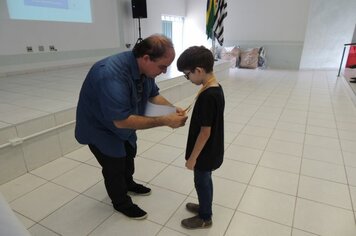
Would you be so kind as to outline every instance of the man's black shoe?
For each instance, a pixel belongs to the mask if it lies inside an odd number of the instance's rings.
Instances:
[[[140,184],[136,184],[134,185],[133,186],[133,187],[128,188],[128,192],[132,193],[130,194],[139,195],[144,195],[142,196],[150,195],[151,193],[151,189],[144,186]]]
[[[124,209],[117,209],[117,211],[121,212],[123,214],[128,217],[132,219],[134,219],[138,220],[147,218],[147,213],[135,204],[133,204],[129,207]]]

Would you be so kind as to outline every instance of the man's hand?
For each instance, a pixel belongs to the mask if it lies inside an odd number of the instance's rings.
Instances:
[[[183,116],[185,115],[185,111],[180,107],[176,107],[176,113],[180,115],[184,115]]]
[[[166,116],[166,125],[172,128],[178,128],[185,125],[185,123],[188,117],[183,114],[176,113],[172,113]]]
[[[169,114],[168,115],[152,117],[136,115],[131,115],[127,118],[123,120],[115,120],[113,121],[114,125],[118,128],[123,128],[139,130],[140,129],[145,129],[162,126],[167,126],[171,128],[178,128],[185,125],[185,123],[188,117],[185,115],[184,111],[179,113],[177,112],[182,110],[181,108],[177,108],[176,111]]]

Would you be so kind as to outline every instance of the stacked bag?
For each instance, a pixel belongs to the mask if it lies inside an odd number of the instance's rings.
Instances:
[[[252,69],[259,68],[265,69],[266,67],[266,53],[264,47],[256,48],[252,48],[244,50],[243,50],[237,46],[233,46],[231,47],[223,47],[219,49],[216,50],[218,57],[218,58],[232,62],[231,63],[231,67],[235,67]]]

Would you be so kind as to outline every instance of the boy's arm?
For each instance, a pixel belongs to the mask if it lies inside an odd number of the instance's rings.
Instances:
[[[193,170],[196,163],[196,161],[200,153],[201,152],[210,136],[211,131],[211,127],[210,126],[208,127],[201,127],[200,132],[195,143],[194,147],[190,156],[186,162],[186,167],[191,170]]]

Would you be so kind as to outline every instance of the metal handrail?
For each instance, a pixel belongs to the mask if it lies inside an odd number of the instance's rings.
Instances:
[[[51,128],[44,130],[41,131],[25,137],[19,138],[21,137],[15,137],[11,139],[6,143],[0,145],[0,149],[2,149],[11,146],[16,146],[23,143],[23,142],[35,137],[45,134],[49,132],[57,130],[73,124],[77,121],[75,120],[68,122]]]
[[[356,43],[347,43],[349,44],[344,44],[344,47],[342,56],[340,64],[338,73],[337,77],[341,76],[340,75],[342,65],[345,52],[346,46],[351,46],[356,45]]]

